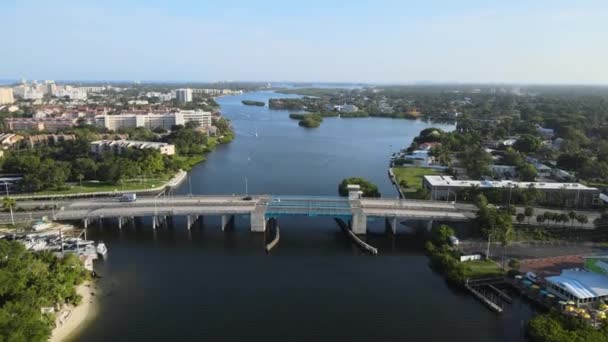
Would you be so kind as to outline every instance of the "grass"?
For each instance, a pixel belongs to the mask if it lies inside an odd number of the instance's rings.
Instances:
[[[503,276],[504,272],[502,268],[500,268],[498,264],[491,260],[477,260],[473,261],[467,261],[462,263],[467,266],[465,272],[465,277],[470,279],[487,278]]]
[[[83,182],[82,185],[68,185],[67,189],[57,190],[41,191],[36,193],[24,194],[22,195],[56,195],[80,193],[115,191],[113,190],[121,191],[140,190],[154,188],[160,186],[167,181],[171,177],[165,177],[163,178],[157,178],[126,181],[121,184],[115,184],[100,182]]]
[[[427,168],[415,167],[394,167],[393,171],[398,182],[400,185],[403,180],[408,184],[406,188],[401,187],[404,192],[404,195],[408,198],[416,198],[416,192],[422,188],[422,182],[423,176],[428,175],[438,175],[445,174],[441,171]]]

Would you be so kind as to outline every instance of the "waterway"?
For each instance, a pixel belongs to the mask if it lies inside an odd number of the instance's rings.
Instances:
[[[182,220],[175,220],[175,228],[152,231],[148,223],[119,231],[112,221],[90,229],[89,238],[104,240],[109,249],[109,257],[95,265],[102,278],[100,282],[99,314],[76,339],[83,341],[318,341],[515,341],[522,340],[522,324],[530,315],[530,308],[518,300],[501,315],[494,314],[466,293],[451,289],[441,277],[429,269],[427,259],[416,242],[409,236],[390,238],[381,234],[383,222],[370,222],[373,233],[365,239],[380,250],[378,257],[366,255],[346,239],[333,220],[324,218],[280,218],[281,240],[271,254],[264,253],[264,236],[248,232],[248,219],[239,216],[234,231],[221,232],[218,218],[209,217],[202,226],[187,231]],[[292,97],[264,91],[219,98],[223,114],[232,120],[238,137],[230,144],[218,147],[203,164],[198,165],[177,192],[185,194],[236,194],[251,193],[321,195],[336,195],[339,181],[348,176],[362,176],[377,184],[384,197],[397,197],[396,192],[387,177],[387,167],[390,154],[408,145],[417,133],[432,124],[420,121],[375,118],[353,119],[327,118],[318,129],[301,128],[288,117],[289,111],[274,111],[264,107],[241,105],[241,99],[267,101],[270,97]],[[449,131],[454,126],[432,125]]]

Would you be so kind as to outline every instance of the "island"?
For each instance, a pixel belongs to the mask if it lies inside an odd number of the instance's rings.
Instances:
[[[265,106],[265,102],[250,100],[241,100],[242,104],[250,106],[258,106],[262,107]]]

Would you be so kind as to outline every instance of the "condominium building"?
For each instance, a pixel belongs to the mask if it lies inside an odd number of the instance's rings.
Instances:
[[[69,128],[75,125],[76,120],[72,119],[60,118],[43,118],[39,119],[29,118],[6,118],[5,121],[6,129],[12,131],[44,131],[55,132],[59,130]]]
[[[131,140],[101,140],[99,141],[95,141],[90,144],[92,153],[98,154],[106,152],[115,153],[119,154],[130,148],[135,149],[149,149],[147,148],[157,149],[161,154],[168,155],[175,155],[175,146],[171,144],[159,142],[129,141]]]
[[[179,104],[184,104],[192,101],[192,89],[186,88],[184,89],[177,89],[176,92],[176,98]]]
[[[569,207],[583,209],[594,207],[600,205],[600,190],[592,187],[588,187],[583,184],[575,183],[535,182],[519,182],[506,180],[494,181],[457,180],[450,176],[428,175],[423,177],[423,187],[427,189],[431,195],[431,200],[457,200],[459,191],[467,189],[478,189],[482,191],[500,191],[504,196],[508,197],[512,195],[513,191],[534,189],[540,194],[539,203],[550,205],[558,205],[562,207]]]
[[[13,92],[13,88],[1,87],[0,90],[0,105],[6,104],[10,104],[14,102]]]
[[[211,125],[211,113],[209,112],[190,110],[192,111],[183,111],[175,113],[153,114],[133,114],[107,115],[99,115],[95,117],[95,121],[96,125],[104,127],[111,130],[117,130],[121,128],[126,128],[145,127],[152,130],[158,128],[162,128],[166,130],[170,130],[177,125],[184,125],[190,122],[196,122],[199,127],[207,128]]]

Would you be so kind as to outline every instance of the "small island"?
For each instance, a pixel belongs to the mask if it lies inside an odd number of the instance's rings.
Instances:
[[[303,114],[293,113],[288,116],[292,119],[299,120],[299,126],[307,128],[318,128],[323,120],[323,116],[317,113],[309,114]]]
[[[242,104],[250,106],[258,106],[262,107],[265,106],[265,102],[250,100],[241,100]]]

